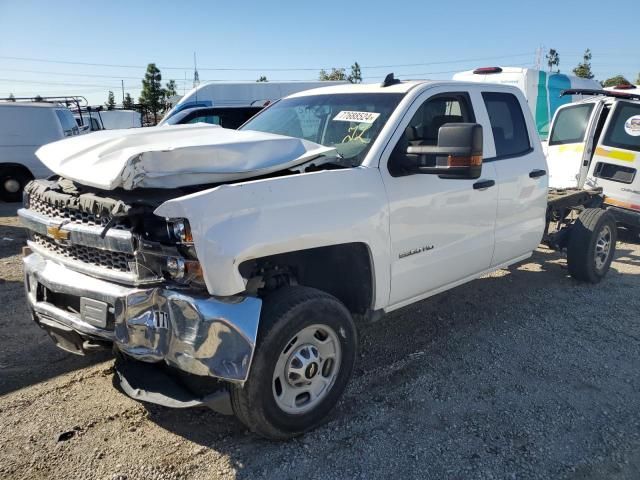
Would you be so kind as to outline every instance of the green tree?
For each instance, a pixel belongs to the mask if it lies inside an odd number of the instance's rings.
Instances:
[[[170,80],[166,85],[165,89],[165,93],[166,97],[169,97],[177,95],[177,85],[175,81],[176,80]]]
[[[347,78],[344,68],[332,68],[331,72],[328,72],[324,69],[320,70],[319,75],[319,81],[335,81],[346,80]]]
[[[594,75],[591,68],[591,63],[592,55],[590,49],[586,49],[583,55],[583,62],[579,63],[577,67],[573,69],[573,73],[578,77],[589,79],[593,79]]]
[[[636,85],[640,85],[640,73],[638,73],[638,76],[636,80]]]
[[[110,110],[114,109],[116,105],[115,98],[113,91],[109,91],[107,101],[105,102],[105,106],[106,106],[108,110]]]
[[[15,97],[13,93],[10,93],[8,98],[9,100],[10,101],[15,102]]]
[[[134,103],[130,93],[127,92],[123,101],[123,108],[126,109],[132,109],[134,105]]]
[[[255,81],[258,82],[268,82],[268,80],[266,76],[262,75]]]
[[[357,61],[351,67],[351,73],[347,78],[350,83],[362,83],[361,69]]]
[[[601,83],[603,87],[614,87],[620,85],[628,85],[632,84],[623,76],[621,75],[617,75],[615,76],[607,79],[602,82]]]
[[[142,89],[139,101],[153,117],[154,124],[157,124],[158,118],[158,114],[162,109],[164,105],[165,90],[162,87],[161,82],[162,78],[160,70],[156,67],[155,63],[149,63],[144,78],[142,81]]]
[[[559,54],[557,50],[554,49],[550,49],[548,54],[546,56],[549,72],[552,72],[554,67],[558,68],[557,69],[556,72],[560,72],[559,66],[560,60]]]

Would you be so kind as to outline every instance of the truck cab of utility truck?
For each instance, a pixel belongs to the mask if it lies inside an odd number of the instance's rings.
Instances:
[[[615,216],[619,223],[631,230],[636,235],[640,233],[640,177],[637,173],[640,161],[640,91],[631,86],[622,86],[612,90],[580,91],[589,97],[581,101],[565,105],[559,109],[553,119],[547,155],[550,172],[550,183],[552,187],[565,188],[603,188],[605,204]]]
[[[599,193],[576,190],[551,197],[548,191],[546,162],[533,119],[521,90],[511,86],[453,81],[399,81],[389,74],[381,85],[337,85],[295,93],[265,108],[236,131],[202,123],[125,131],[98,132],[43,147],[37,154],[59,177],[28,184],[20,216],[30,235],[24,257],[27,298],[35,320],[61,348],[81,355],[103,346],[117,351],[116,371],[119,388],[138,400],[176,407],[206,405],[221,413],[233,413],[254,432],[272,439],[291,438],[319,425],[337,402],[349,381],[357,355],[357,325],[530,257],[541,241],[568,254],[569,274],[594,284],[605,276],[615,252],[615,223],[599,205]]]

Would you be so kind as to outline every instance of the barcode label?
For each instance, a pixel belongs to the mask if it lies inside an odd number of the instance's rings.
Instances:
[[[341,111],[332,119],[335,121],[341,121],[359,123],[363,123],[372,124],[379,117],[380,113],[372,112],[348,111]]]

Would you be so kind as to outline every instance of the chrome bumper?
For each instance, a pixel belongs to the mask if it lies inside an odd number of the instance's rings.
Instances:
[[[24,258],[25,284],[29,304],[38,323],[46,329],[57,329],[75,332],[81,339],[111,341],[122,352],[136,359],[148,362],[164,362],[185,372],[203,376],[210,376],[234,382],[243,382],[247,378],[255,347],[261,306],[261,299],[249,297],[218,298],[204,295],[193,295],[186,292],[162,287],[152,288],[131,288],[104,281],[72,270],[32,252]],[[53,304],[59,299],[78,299],[81,306],[80,310]],[[92,308],[99,311],[102,304],[105,309],[104,316],[92,314]]]

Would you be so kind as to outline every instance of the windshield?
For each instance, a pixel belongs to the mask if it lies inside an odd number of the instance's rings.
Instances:
[[[549,142],[549,145],[558,145],[582,142],[586,131],[591,113],[594,107],[594,103],[589,103],[569,107],[559,110],[553,123],[552,129]]]
[[[338,94],[306,96],[283,99],[262,112],[241,127],[241,130],[252,130],[295,137],[311,141],[325,146],[334,147],[340,156],[350,165],[359,165],[364,159],[366,154],[390,116],[402,98],[404,94],[386,93],[365,93],[363,94]]]

